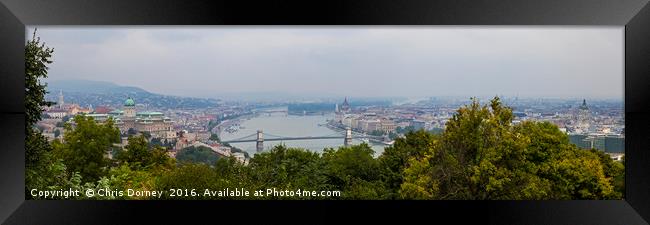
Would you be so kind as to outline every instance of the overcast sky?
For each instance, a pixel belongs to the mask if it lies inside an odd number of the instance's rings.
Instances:
[[[49,73],[50,79],[78,79],[108,81],[121,85],[136,86],[152,92],[174,95],[218,98],[220,93],[255,92],[287,92],[291,93],[365,97],[384,96],[486,96],[502,95],[526,97],[623,98],[623,27],[594,27],[502,26],[480,27],[419,26],[401,27],[365,26],[343,27],[225,27],[221,26],[183,27],[56,27],[40,26],[37,33],[47,45],[55,49],[54,60]],[[33,30],[32,26],[27,32],[31,38]]]

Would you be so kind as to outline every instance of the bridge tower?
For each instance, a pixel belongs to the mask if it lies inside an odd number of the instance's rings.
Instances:
[[[346,131],[345,135],[344,144],[346,146],[350,146],[352,143],[352,132],[350,127],[346,127]]]
[[[261,130],[257,130],[257,134],[256,147],[257,152],[259,152],[263,151],[264,147],[263,146],[264,137],[263,139],[263,131]]]

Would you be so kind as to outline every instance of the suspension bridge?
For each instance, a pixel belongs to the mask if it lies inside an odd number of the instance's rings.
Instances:
[[[338,133],[328,135],[320,136],[299,136],[289,137],[276,135],[265,133],[264,134],[262,130],[258,130],[257,133],[234,139],[222,141],[222,142],[227,143],[257,142],[256,150],[260,153],[263,149],[263,141],[274,141],[297,140],[304,140],[327,139],[343,139],[345,146],[349,146],[352,142],[353,135],[351,129],[347,128],[345,132],[345,136]]]

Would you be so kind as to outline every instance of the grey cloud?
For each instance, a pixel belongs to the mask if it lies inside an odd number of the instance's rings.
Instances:
[[[123,85],[136,86],[158,93],[187,96],[218,97],[220,93],[254,92],[329,93],[352,96],[424,96],[449,95],[472,96],[509,95],[547,97],[594,97],[623,98],[623,27],[428,27],[283,27],[277,28],[247,27],[50,27],[38,27],[42,40],[55,49],[55,63],[51,66],[50,79],[84,79],[108,81]]]

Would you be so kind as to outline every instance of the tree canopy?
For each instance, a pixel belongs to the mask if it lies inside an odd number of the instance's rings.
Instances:
[[[208,165],[214,165],[221,157],[215,152],[211,149],[207,147],[201,146],[196,147],[190,146],[180,150],[177,154],[176,158],[179,163],[202,163]]]
[[[116,160],[121,163],[126,163],[134,169],[142,168],[147,169],[159,167],[169,167],[173,164],[173,160],[166,154],[166,150],[159,146],[155,146],[151,147],[143,135],[131,136],[127,138],[128,143],[123,150],[117,150]]]
[[[52,102],[46,101],[45,98],[47,84],[41,83],[41,79],[47,78],[49,66],[53,61],[51,60],[54,49],[45,46],[45,43],[41,43],[40,38],[36,36],[36,30],[35,30],[32,39],[27,42],[25,49],[25,96],[26,134],[30,133],[33,125],[41,119],[42,111],[42,107],[52,105]]]
[[[70,170],[79,172],[84,181],[94,181],[106,174],[110,162],[107,157],[108,153],[114,149],[114,144],[120,142],[120,132],[114,125],[111,118],[102,124],[95,122],[93,118],[80,115],[73,117],[74,125],[68,122],[65,126],[65,134],[63,138],[63,143],[57,142],[54,143],[55,152],[64,162]]]
[[[613,180],[620,171],[612,169],[609,174],[605,173],[607,163],[618,163],[607,157],[600,157],[593,151],[582,150],[570,143],[568,137],[551,123],[526,121],[515,125],[512,124],[512,110],[502,105],[499,98],[494,98],[489,105],[482,105],[475,99],[468,105],[460,108],[450,121],[439,139],[433,138],[421,137],[420,149],[428,149],[422,157],[410,157],[404,170],[404,180],[399,191],[401,198],[433,199],[616,199],[621,197],[621,193],[615,191]]]
[[[40,41],[36,34],[35,29],[33,38],[27,41],[25,48],[25,136],[25,190],[28,200],[32,196],[28,194],[30,188],[36,188],[45,189],[48,187],[57,187],[65,185],[67,178],[65,165],[59,160],[51,155],[52,147],[38,129],[34,128],[36,123],[41,119],[42,111],[42,107],[49,106],[53,103],[45,101],[46,85],[40,81],[47,77],[48,65],[52,63],[51,59],[53,50]]]

